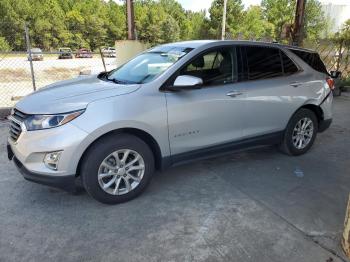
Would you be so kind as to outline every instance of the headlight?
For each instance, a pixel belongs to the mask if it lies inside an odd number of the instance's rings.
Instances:
[[[80,111],[76,111],[67,113],[52,115],[32,115],[25,119],[24,123],[28,131],[38,130],[52,128],[60,126],[65,124],[71,121],[76,118],[84,112],[86,110],[78,110]]]

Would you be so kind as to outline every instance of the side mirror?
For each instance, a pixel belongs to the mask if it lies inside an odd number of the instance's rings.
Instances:
[[[179,75],[175,80],[172,89],[178,90],[195,89],[199,89],[202,84],[203,84],[203,80],[201,78],[193,76],[187,75]]]
[[[330,76],[333,78],[337,78],[341,76],[341,72],[339,71],[330,71]]]

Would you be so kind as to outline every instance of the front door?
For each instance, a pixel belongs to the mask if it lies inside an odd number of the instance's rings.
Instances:
[[[244,99],[244,95],[241,85],[237,84],[237,68],[235,47],[215,48],[196,57],[179,71],[178,75],[189,75],[199,77],[203,80],[203,84],[200,89],[188,90],[166,93],[168,115],[169,137],[171,154],[176,155],[206,148],[213,147],[240,139],[243,133],[242,128],[242,114]]]

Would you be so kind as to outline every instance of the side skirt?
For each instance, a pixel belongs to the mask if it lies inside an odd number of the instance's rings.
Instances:
[[[240,150],[258,147],[268,145],[278,144],[282,141],[283,137],[284,131],[281,131],[268,134],[236,141],[218,145],[205,148],[183,153],[178,154],[163,158],[162,161],[162,171],[168,167],[183,164],[197,160],[209,158],[226,154],[230,152],[240,151]]]

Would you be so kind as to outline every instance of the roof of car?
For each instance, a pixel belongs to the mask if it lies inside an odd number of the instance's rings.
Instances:
[[[306,52],[310,52],[314,53],[315,51],[313,50],[302,48],[295,46],[287,45],[276,43],[259,41],[255,41],[235,40],[196,40],[192,41],[185,41],[166,44],[162,45],[165,46],[176,46],[190,48],[196,48],[212,43],[219,43],[226,42],[229,44],[236,44],[236,45],[240,44],[249,45],[270,46],[280,47],[290,49],[298,50]]]

